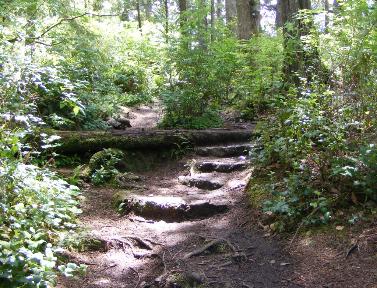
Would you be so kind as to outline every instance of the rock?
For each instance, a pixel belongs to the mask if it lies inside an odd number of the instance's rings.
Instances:
[[[209,190],[215,190],[220,188],[225,184],[206,177],[196,176],[179,176],[178,181],[182,184],[191,187],[196,187],[200,189]]]
[[[131,125],[130,120],[124,117],[124,116],[120,116],[115,118],[111,117],[107,120],[107,124],[113,128],[115,129],[122,130],[123,130],[127,128],[131,127]]]
[[[169,276],[166,281],[165,288],[181,288],[198,287],[198,285],[200,285],[204,283],[204,278],[199,273],[193,272],[185,272],[181,273],[174,273],[170,275]]]
[[[251,150],[254,146],[250,144],[233,144],[235,145],[222,146],[202,147],[198,147],[195,151],[197,155],[204,156],[228,157],[242,156],[248,155]]]
[[[116,183],[119,188],[131,188],[138,185],[135,185],[136,182],[140,182],[141,181],[141,177],[133,173],[129,172],[124,172],[126,173],[123,173],[116,175],[115,179]]]
[[[149,219],[158,220],[163,220],[169,222],[180,222],[188,220],[204,219],[215,215],[227,212],[229,208],[224,204],[213,204],[205,201],[192,203],[186,203],[181,197],[174,197],[156,196],[146,197],[134,195],[130,195],[125,197],[121,204],[122,213],[127,214],[132,212],[136,215]]]
[[[118,116],[120,117],[116,118],[116,121],[120,123],[122,126],[120,127],[125,127],[123,128],[129,127],[127,128],[132,127],[130,121],[130,120],[123,116]]]
[[[122,129],[120,128],[122,124],[113,118],[111,116],[106,122],[108,125],[115,129]]]
[[[195,164],[195,168],[197,171],[204,172],[214,172],[228,173],[236,171],[241,171],[246,169],[248,164],[246,161],[230,162],[209,161],[203,161],[205,162],[200,162]]]

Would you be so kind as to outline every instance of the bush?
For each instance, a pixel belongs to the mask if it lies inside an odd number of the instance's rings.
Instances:
[[[80,212],[78,205],[79,189],[58,178],[52,173],[32,165],[2,161],[0,169],[0,219],[1,223],[0,246],[0,281],[9,287],[45,287],[54,283],[57,274],[58,254],[61,249],[66,233],[71,233],[77,228],[76,217]],[[63,266],[59,266],[60,270],[67,269]],[[76,270],[81,267],[76,266]]]
[[[93,184],[98,185],[106,183],[112,179],[120,172],[117,170],[122,168],[122,159],[124,158],[124,154],[121,150],[109,148],[110,149],[105,149],[94,154],[91,158],[88,165],[89,170],[88,174]]]

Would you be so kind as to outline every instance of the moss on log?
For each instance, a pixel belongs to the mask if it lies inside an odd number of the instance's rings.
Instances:
[[[137,130],[110,132],[95,132],[90,131],[86,132],[74,131],[55,131],[54,134],[61,136],[61,146],[56,149],[58,153],[67,154],[77,154],[90,152],[93,153],[106,148],[116,148],[124,150],[158,150],[168,148],[173,148],[189,143],[193,146],[210,145],[225,143],[248,141],[252,135],[252,130],[211,129],[209,130],[153,130],[151,131]]]

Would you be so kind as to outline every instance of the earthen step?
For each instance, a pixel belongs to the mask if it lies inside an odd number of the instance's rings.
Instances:
[[[134,214],[148,219],[157,220],[163,220],[167,222],[179,222],[193,220],[199,220],[211,217],[215,215],[227,212],[229,209],[228,205],[219,203],[215,204],[208,201],[198,201],[191,203],[187,203],[181,197],[147,196],[143,196],[131,195],[121,200],[118,204],[121,204],[121,211],[125,214],[134,213]]]
[[[248,155],[251,150],[254,146],[251,144],[234,144],[232,145],[222,146],[200,147],[199,147],[195,149],[195,153],[200,156],[207,156],[226,157],[233,157],[237,156]]]
[[[197,175],[199,176],[179,176],[178,181],[182,184],[191,187],[196,187],[200,189],[207,190],[215,190],[220,188],[225,184],[217,180],[211,178],[207,176]]]
[[[244,170],[248,167],[249,163],[248,161],[241,161],[237,160],[235,161],[230,161],[226,162],[218,161],[203,161],[195,163],[195,168],[197,171],[206,173],[207,172],[211,172],[230,173],[236,171],[240,171]]]

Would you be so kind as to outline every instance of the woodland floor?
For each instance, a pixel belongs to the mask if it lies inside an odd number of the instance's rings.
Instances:
[[[72,261],[88,264],[88,272],[84,277],[73,279],[60,278],[59,287],[91,287],[95,288],[136,287],[215,287],[219,288],[266,287],[377,287],[377,275],[375,251],[367,253],[354,252],[346,258],[352,240],[362,235],[363,231],[356,232],[334,231],[312,235],[300,235],[292,242],[261,228],[258,219],[258,212],[253,210],[248,204],[248,197],[245,189],[252,170],[252,161],[246,158],[240,152],[233,155],[214,155],[205,149],[194,151],[183,159],[175,161],[163,161],[149,171],[138,173],[142,179],[137,189],[129,193],[129,198],[146,199],[166,206],[179,207],[179,201],[208,208],[210,212],[186,218],[173,213],[166,217],[158,211],[143,218],[143,211],[135,211],[123,216],[118,214],[112,203],[113,196],[119,189],[92,186],[88,184],[83,190],[86,199],[83,203],[82,225],[93,238],[100,239],[104,244],[98,251],[69,252]],[[134,128],[152,128],[159,117],[159,112],[152,107],[145,106],[128,112],[133,115],[132,124]],[[213,171],[205,172],[194,170],[188,171],[187,162],[193,167],[198,163],[238,163],[243,161],[251,162],[246,168],[225,173]],[[205,181],[220,183],[221,187],[214,190],[197,188],[195,183],[188,184],[183,180],[198,179]],[[188,286],[173,286],[183,278]],[[233,145],[243,145],[249,143],[233,143]]]

